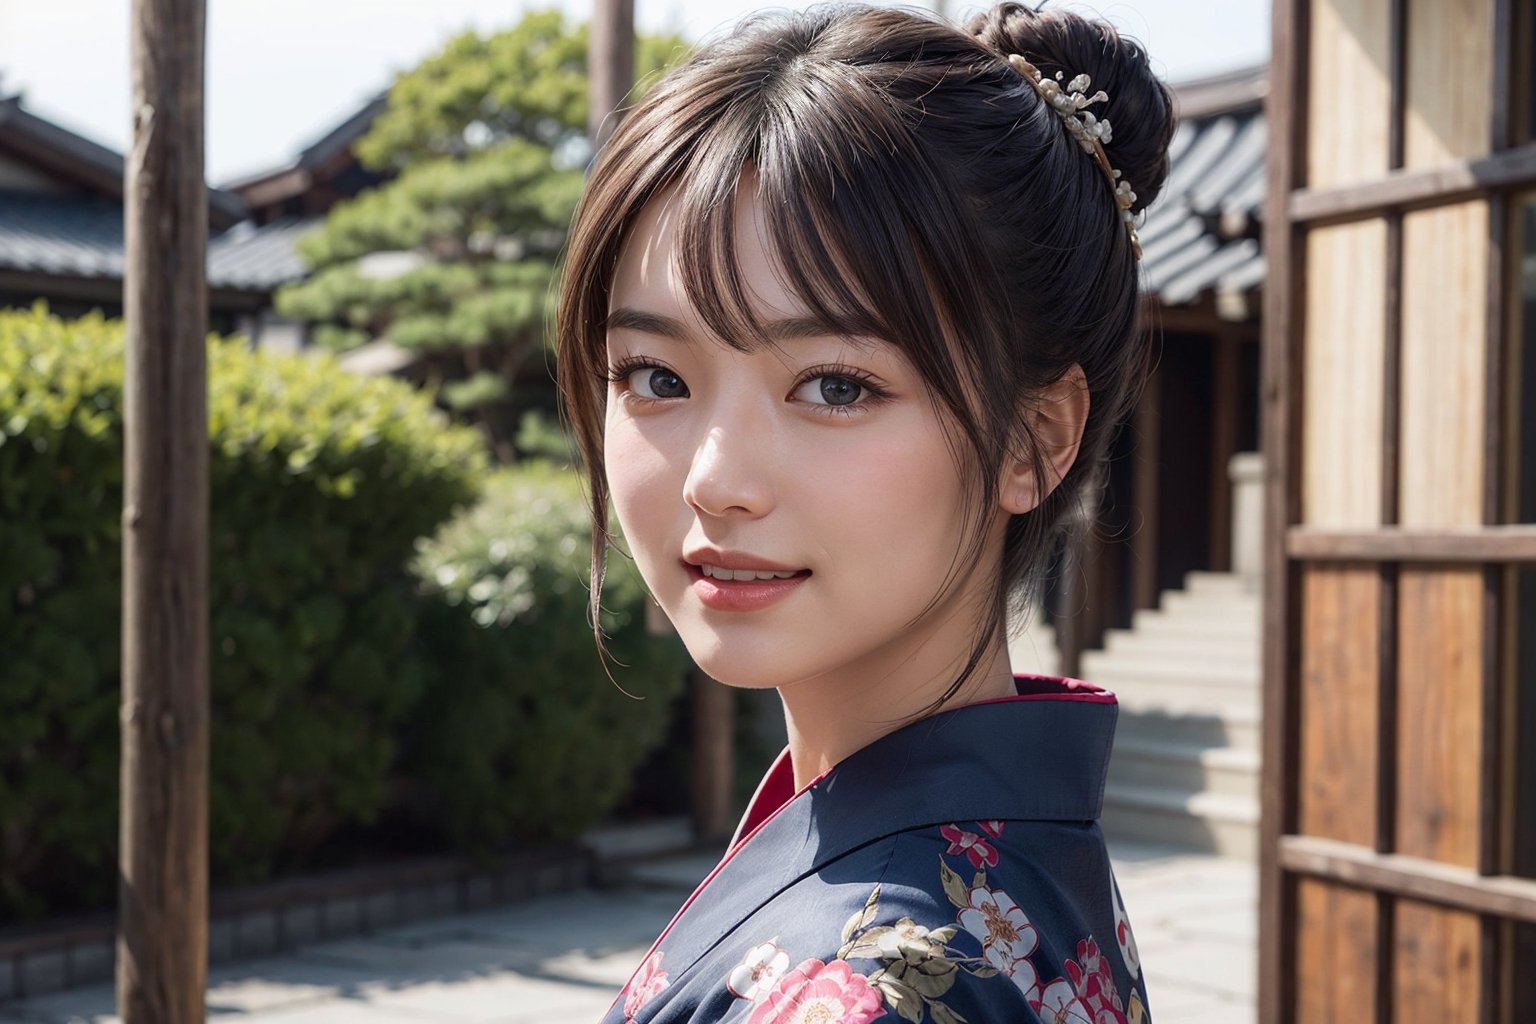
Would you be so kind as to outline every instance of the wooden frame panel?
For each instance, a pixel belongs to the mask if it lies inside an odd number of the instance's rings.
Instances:
[[[1390,78],[1391,53],[1389,29],[1391,0],[1317,0],[1312,6],[1311,25],[1297,30],[1297,38],[1308,40],[1301,57],[1307,61],[1305,79],[1329,82],[1329,93],[1348,101],[1318,104],[1306,121],[1307,141],[1304,183],[1310,188],[1330,188],[1376,180],[1389,169],[1391,83]]]
[[[1504,522],[1507,419],[1503,346],[1509,343],[1508,215],[1515,191],[1536,184],[1536,153],[1528,110],[1531,69],[1516,58],[1535,13],[1512,0],[1275,0],[1269,115],[1276,131],[1267,204],[1264,419],[1267,478],[1264,685],[1266,771],[1261,872],[1260,1020],[1495,1021],[1512,1005],[1496,959],[1516,920],[1536,923],[1536,881],[1509,878],[1501,818],[1512,741],[1500,717],[1508,659],[1499,625],[1502,581],[1512,565],[1536,563],[1536,525]],[[1371,745],[1371,718],[1324,689],[1323,683],[1371,675],[1359,638],[1377,635],[1375,759],[1355,780],[1383,791],[1353,822],[1342,816],[1349,802],[1319,778],[1343,756],[1327,744]],[[1328,447],[1321,440],[1344,424],[1339,375],[1379,385],[1374,397],[1353,390],[1354,419],[1381,423],[1374,456],[1358,431]],[[1381,952],[1371,990],[1337,981],[1326,951],[1343,941],[1356,956]],[[1385,225],[1381,262],[1311,262],[1374,229],[1359,221]],[[1382,294],[1385,308],[1350,308],[1330,272],[1354,277],[1355,297]],[[1308,79],[1330,97],[1351,96],[1351,104],[1327,103],[1308,121]],[[1353,656],[1342,643],[1330,613],[1352,621]],[[1332,120],[1339,106],[1354,107],[1353,137]],[[1348,337],[1356,352],[1329,351],[1328,335]],[[1375,505],[1362,477],[1379,485]]]
[[[1511,524],[1460,528],[1384,528],[1377,530],[1340,530],[1293,526],[1287,532],[1285,547],[1290,558],[1309,561],[1365,561],[1522,564],[1536,563],[1536,525]]]
[[[1473,912],[1536,923],[1536,880],[1505,876],[1485,877],[1469,869],[1399,854],[1383,854],[1360,846],[1317,837],[1291,835],[1281,838],[1277,860],[1288,871],[1305,876],[1336,881],[1343,884]]]
[[[1466,201],[1495,191],[1525,188],[1536,176],[1536,142],[1473,160],[1456,161],[1432,169],[1395,171],[1377,180],[1332,188],[1296,189],[1289,196],[1286,210],[1293,222],[1330,223],[1380,215],[1394,209],[1415,209]]]
[[[1301,184],[1306,162],[1308,111],[1304,70],[1310,33],[1311,0],[1273,0],[1270,87],[1264,103],[1272,141],[1267,153],[1264,250],[1268,275],[1263,297],[1261,372],[1261,441],[1265,474],[1263,555],[1262,752],[1259,888],[1258,1017],[1265,1024],[1293,1021],[1299,1002],[1297,933],[1301,923],[1297,879],[1282,864],[1282,837],[1295,830],[1297,816],[1293,767],[1299,760],[1298,714],[1299,692],[1290,675],[1298,663],[1299,631],[1296,627],[1296,565],[1286,556],[1285,533],[1300,518],[1299,488],[1295,484],[1298,463],[1302,356],[1297,329],[1305,298],[1305,280],[1302,273],[1302,231],[1290,212],[1292,194]]]
[[[1382,511],[1379,481],[1382,468],[1385,320],[1381,303],[1360,300],[1360,296],[1384,293],[1387,234],[1385,222],[1374,220],[1311,231],[1306,240],[1308,302],[1303,321],[1304,374],[1312,384],[1301,397],[1301,521],[1311,526],[1374,527],[1381,522]],[[1349,275],[1336,273],[1334,267],[1351,267]]]
[[[1492,82],[1484,72],[1493,65],[1493,0],[1409,0],[1407,7],[1406,42],[1407,73],[1402,83],[1405,91],[1404,148],[1402,166],[1413,169],[1435,168],[1455,160],[1465,160],[1487,155],[1492,144],[1489,131],[1493,102]]]

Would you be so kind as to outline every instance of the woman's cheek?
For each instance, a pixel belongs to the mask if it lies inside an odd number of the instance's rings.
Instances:
[[[669,463],[661,451],[637,429],[633,420],[611,418],[605,436],[604,454],[609,491],[628,548],[644,570],[672,526],[675,513],[681,502],[681,481],[675,484],[670,480]]]

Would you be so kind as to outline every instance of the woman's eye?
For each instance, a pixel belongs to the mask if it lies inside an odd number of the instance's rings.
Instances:
[[[814,404],[830,406],[846,406],[856,404],[868,388],[853,377],[826,374],[813,378],[798,387],[793,396],[799,400]]]
[[[687,397],[689,393],[685,383],[675,372],[659,367],[650,366],[635,369],[627,376],[627,384],[631,391],[642,398],[655,399],[666,399]]]

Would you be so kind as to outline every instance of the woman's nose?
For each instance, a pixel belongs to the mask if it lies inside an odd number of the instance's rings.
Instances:
[[[716,517],[734,517],[753,518],[766,514],[773,507],[773,491],[764,459],[768,454],[763,431],[754,429],[749,417],[735,416],[729,424],[717,423],[709,427],[697,448],[685,483],[683,496],[686,503],[701,514]]]

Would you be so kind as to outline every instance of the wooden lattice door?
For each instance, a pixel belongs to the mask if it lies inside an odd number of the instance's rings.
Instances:
[[[1274,0],[1263,386],[1266,517],[1264,816],[1261,874],[1260,1018],[1266,1022],[1536,1022],[1536,825],[1536,470],[1536,159],[1530,102],[1536,35],[1530,0]]]

